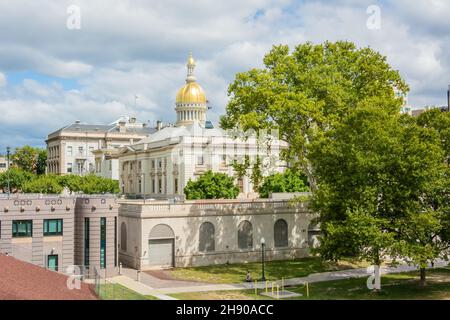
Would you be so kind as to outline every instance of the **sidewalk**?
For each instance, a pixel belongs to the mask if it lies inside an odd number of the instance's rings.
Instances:
[[[284,284],[289,286],[300,285],[304,284],[306,282],[310,283],[355,278],[367,277],[371,274],[368,273],[366,268],[358,268],[360,269],[355,269],[336,271],[312,274],[305,277],[285,279]],[[161,288],[154,291],[159,293],[166,294],[193,292],[216,291],[243,290],[254,289],[255,287],[254,283],[241,283],[239,284],[213,284],[198,286],[173,287],[167,288]],[[381,267],[382,274],[397,273],[412,271],[417,270],[415,266],[402,265],[397,267]],[[436,262],[434,268],[447,266],[448,262],[443,261],[441,262]],[[265,283],[263,282],[257,282],[257,289],[265,289]]]
[[[124,268],[121,276],[112,278],[111,281],[118,283],[135,291],[143,295],[151,295],[163,300],[177,300],[167,295],[169,294],[195,292],[218,291],[245,290],[254,289],[255,283],[221,284],[205,284],[192,282],[173,280],[161,280],[142,272],[141,271],[140,282],[136,282],[136,270]],[[367,272],[367,268],[353,269],[312,274],[305,277],[285,279],[283,284],[287,286],[303,285],[306,282],[310,283],[355,278],[367,277],[371,274]],[[415,266],[401,265],[397,267],[381,267],[382,274],[398,273],[418,270]],[[170,286],[157,288],[151,287],[152,283],[156,279],[156,286],[170,282]],[[434,268],[447,266],[449,262],[440,261],[435,263]],[[265,289],[265,282],[257,282],[257,289]]]
[[[152,288],[125,275],[121,275],[108,279],[112,282],[119,284],[132,290],[142,295],[150,295],[155,297],[161,300],[178,300],[174,298],[157,292]]]

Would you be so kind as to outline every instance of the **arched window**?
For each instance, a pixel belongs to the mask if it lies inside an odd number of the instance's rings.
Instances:
[[[121,246],[120,244],[121,250],[126,251],[127,249],[127,231],[125,222],[122,222],[121,227]]]
[[[164,239],[175,238],[174,233],[171,227],[165,224],[159,224],[155,226],[154,226],[151,231],[149,235],[149,239]]]
[[[199,251],[202,252],[211,252],[215,251],[215,229],[213,224],[209,222],[205,222],[201,224],[199,231]]]
[[[248,221],[244,220],[239,224],[238,229],[238,245],[239,249],[246,249],[253,248],[253,239],[252,224]]]
[[[286,221],[282,219],[280,219],[275,222],[274,227],[274,237],[275,247],[287,247],[288,245],[288,225]]]

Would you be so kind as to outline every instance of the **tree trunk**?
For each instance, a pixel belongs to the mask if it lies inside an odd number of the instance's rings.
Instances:
[[[422,267],[420,269],[420,280],[419,284],[421,287],[426,286],[426,268]]]

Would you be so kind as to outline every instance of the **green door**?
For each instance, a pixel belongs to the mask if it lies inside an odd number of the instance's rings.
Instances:
[[[47,262],[47,268],[53,271],[57,271],[58,269],[58,255],[48,255]]]

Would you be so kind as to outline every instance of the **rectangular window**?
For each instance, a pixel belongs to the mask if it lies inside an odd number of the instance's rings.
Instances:
[[[78,151],[80,155],[82,155],[84,151],[84,149],[81,145],[79,148],[78,146]]]
[[[12,236],[13,238],[18,237],[32,237],[32,220],[14,220],[12,223]]]
[[[73,152],[73,147],[71,146],[67,146],[67,154],[68,156],[72,156]]]
[[[151,163],[151,168],[154,169],[155,167],[155,160],[152,160]]]
[[[178,194],[178,180],[176,177],[174,180],[174,193],[177,194]]]
[[[48,219],[44,220],[44,236],[52,236],[63,235],[63,219]]]
[[[156,192],[155,183],[155,179],[152,179],[152,193],[155,193]]]
[[[158,181],[158,193],[162,193],[162,181],[160,178]]]
[[[100,219],[100,268],[102,269],[106,268],[106,219],[107,218],[103,217],[101,218]]]
[[[202,165],[204,164],[204,160],[203,156],[197,156],[197,165]]]
[[[228,165],[227,164],[227,157],[226,155],[222,155],[221,161],[221,165],[224,166]]]
[[[0,168],[6,168],[6,163],[0,163]]]
[[[117,217],[114,217],[114,266],[117,267],[117,249],[118,245],[117,240]]]
[[[67,173],[72,173],[72,163],[67,163]]]
[[[162,168],[162,161],[160,160],[158,160],[158,168]]]
[[[239,190],[242,194],[244,188],[243,183],[243,179],[238,179],[237,183],[238,185]]]
[[[85,218],[84,221],[84,266],[89,266],[90,258],[90,251],[89,253],[90,247],[90,222],[89,218]]]
[[[58,271],[58,255],[48,255],[47,258],[47,269],[49,269],[53,271]]]

